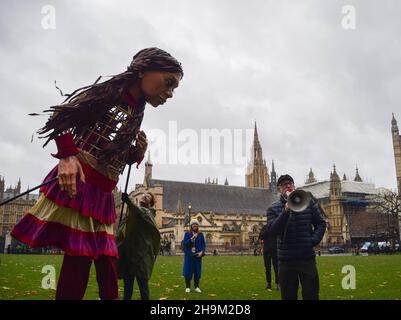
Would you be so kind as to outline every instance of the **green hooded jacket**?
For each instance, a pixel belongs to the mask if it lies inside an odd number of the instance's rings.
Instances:
[[[117,242],[119,254],[119,259],[117,262],[117,269],[119,280],[127,276],[135,276],[146,280],[150,279],[155,261],[160,249],[160,234],[155,221],[155,208],[138,207],[131,202],[128,205],[127,213],[121,223],[117,232]]]

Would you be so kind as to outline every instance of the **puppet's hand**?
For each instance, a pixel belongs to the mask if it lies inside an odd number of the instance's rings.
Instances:
[[[81,164],[76,156],[70,156],[65,158],[60,159],[58,166],[58,179],[60,188],[62,191],[66,191],[70,198],[74,198],[76,195],[76,178],[78,174],[82,182],[85,182],[85,176]]]
[[[148,143],[147,138],[145,132],[141,130],[142,131],[139,131],[136,137],[136,147],[140,155],[144,155],[147,149]]]

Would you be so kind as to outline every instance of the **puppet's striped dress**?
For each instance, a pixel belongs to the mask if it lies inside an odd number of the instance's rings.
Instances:
[[[85,175],[86,183],[81,182],[77,177],[77,194],[75,198],[70,198],[65,191],[61,191],[57,180],[41,188],[39,198],[36,203],[15,226],[11,232],[12,236],[31,247],[55,246],[64,251],[66,255],[95,257],[103,255],[118,257],[118,253],[113,228],[116,217],[114,198],[112,192],[117,182],[112,180],[100,173],[87,163],[81,152],[78,156]],[[58,169],[57,165],[47,176],[44,181],[47,181],[57,176]]]

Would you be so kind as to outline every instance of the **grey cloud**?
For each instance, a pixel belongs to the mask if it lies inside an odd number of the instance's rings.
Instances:
[[[0,38],[2,45],[0,79],[1,88],[0,173],[6,176],[7,184],[16,183],[20,175],[25,186],[39,183],[56,161],[49,156],[54,146],[42,150],[40,141],[30,142],[31,135],[46,121],[44,117],[27,117],[28,113],[42,110],[62,100],[52,83],[56,79],[66,93],[92,82],[100,75],[111,75],[123,71],[136,51],[146,46],[158,46],[169,51],[183,62],[185,75],[174,99],[159,109],[147,108],[143,126],[145,131],[156,127],[167,131],[169,119],[177,121],[179,128],[192,128],[198,131],[208,128],[250,129],[256,119],[264,154],[270,166],[274,157],[277,171],[292,173],[298,182],[303,182],[311,166],[319,179],[327,179],[335,161],[339,173],[353,177],[355,165],[359,166],[362,177],[381,186],[395,188],[395,173],[390,131],[391,111],[395,112],[401,123],[400,100],[400,5],[398,1],[352,1],[357,13],[357,28],[353,31],[342,30],[341,24],[343,1],[317,1],[175,1],[29,1],[2,1],[0,5]],[[244,178],[238,166],[154,165],[155,177],[202,182],[206,176],[217,177],[222,184],[227,175],[230,184],[244,185]],[[41,6],[51,4],[56,7],[57,29],[45,31],[40,27]],[[143,182],[142,168],[131,177],[132,184]],[[126,180],[122,177],[120,185]]]

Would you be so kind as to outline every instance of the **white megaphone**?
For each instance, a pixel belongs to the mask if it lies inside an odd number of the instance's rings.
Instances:
[[[288,193],[287,198],[287,202],[288,206],[292,211],[296,212],[300,212],[306,209],[311,201],[311,197],[310,193],[300,189]]]

